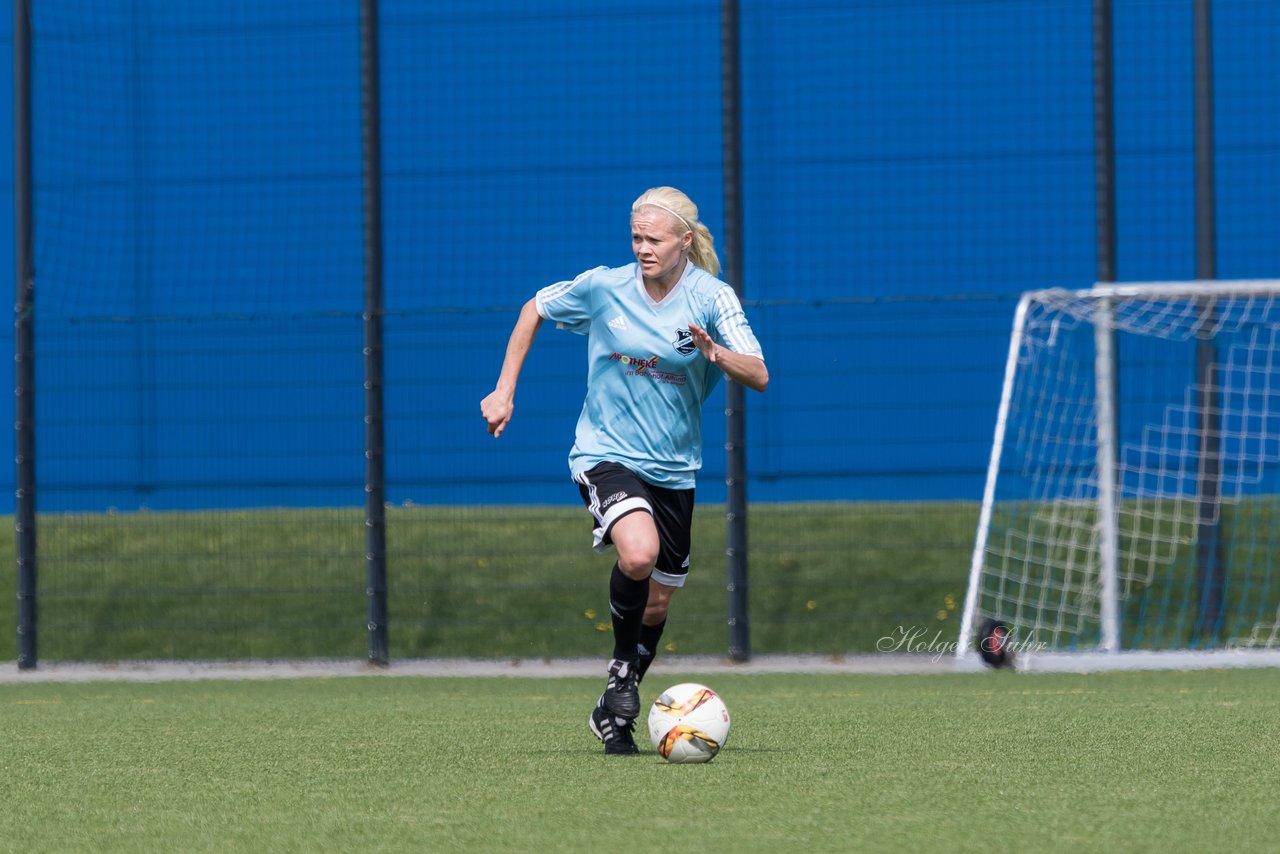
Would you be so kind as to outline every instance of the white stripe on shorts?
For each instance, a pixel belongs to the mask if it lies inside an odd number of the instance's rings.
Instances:
[[[683,587],[687,578],[691,560],[691,555],[687,555],[682,562],[682,569],[685,571],[680,575],[672,575],[655,568],[652,575],[655,580],[666,585],[678,588]]]
[[[615,504],[606,510],[602,516],[598,513],[598,505],[593,503],[592,512],[597,520],[597,525],[593,530],[593,547],[596,552],[604,552],[608,546],[604,542],[604,538],[618,518],[627,513],[638,510],[643,510],[653,515],[652,507],[647,500],[642,497],[630,497]],[[593,502],[594,500],[594,486],[593,489]]]
[[[588,480],[585,473],[574,476],[575,480],[587,487],[590,498],[589,510],[598,523],[593,530],[593,550],[602,553],[607,549],[608,545],[604,543],[604,538],[612,526],[622,515],[637,510],[643,510],[653,515],[653,510],[649,502],[643,497],[633,496],[615,504],[602,513],[596,485]]]
[[[650,577],[661,583],[671,587],[679,588],[683,587],[687,578],[687,574],[677,576],[669,574],[655,568]]]

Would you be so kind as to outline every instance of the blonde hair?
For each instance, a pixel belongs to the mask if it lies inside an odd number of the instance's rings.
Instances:
[[[719,276],[720,263],[714,247],[714,240],[708,228],[698,220],[698,208],[684,192],[672,187],[657,187],[646,190],[632,205],[631,212],[633,217],[642,207],[655,207],[671,215],[677,228],[692,232],[693,237],[688,253],[690,260],[697,266],[714,276]]]

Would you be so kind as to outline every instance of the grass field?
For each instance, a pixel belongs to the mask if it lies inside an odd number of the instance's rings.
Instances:
[[[644,696],[686,677],[709,682],[725,696],[735,719],[726,749],[708,766],[668,766],[647,747],[640,757],[605,757],[585,728],[585,712],[599,691],[598,680],[362,677],[266,682],[12,684],[0,686],[5,738],[0,740],[0,851],[436,851],[447,850],[770,851],[1272,851],[1280,835],[1275,803],[1280,796],[1280,685],[1273,670],[1048,675],[997,672],[920,676],[653,673]]]
[[[367,651],[363,512],[355,508],[110,514],[50,514],[39,518],[40,657],[44,660],[318,658],[363,657]],[[589,515],[579,506],[558,507],[399,507],[388,510],[390,648],[395,658],[454,656],[581,656],[607,653],[607,578],[614,557],[591,552]],[[758,652],[873,652],[877,640],[905,625],[956,633],[956,606],[963,598],[977,512],[976,504],[926,503],[761,504],[752,506],[750,598],[753,648]],[[695,514],[693,568],[689,584],[675,600],[665,642],[669,652],[715,654],[727,648],[724,507],[706,503]],[[0,631],[0,660],[16,658],[15,633]],[[14,597],[0,598],[0,624],[14,626]],[[13,554],[12,525],[0,526],[0,550]]]

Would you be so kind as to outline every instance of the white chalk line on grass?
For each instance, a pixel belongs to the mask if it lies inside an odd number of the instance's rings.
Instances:
[[[15,663],[0,664],[0,685],[109,681],[126,682],[157,682],[219,680],[259,680],[352,677],[392,678],[399,677],[450,678],[502,677],[523,678],[601,677],[606,666],[603,658],[438,658],[394,660],[388,667],[375,666],[361,660],[132,661],[105,663],[47,662],[33,669],[19,669]],[[761,654],[746,662],[736,662],[724,657],[672,655],[659,658],[652,669],[655,675],[712,676],[720,674],[867,674],[871,675],[969,673],[987,670],[974,654],[958,660],[952,651],[892,652],[840,656]],[[1198,652],[1040,653],[1019,658],[1017,670],[1033,673],[1091,673],[1120,670],[1193,670],[1197,669],[1280,668],[1280,650],[1218,650]]]
[[[442,658],[394,660],[387,666],[375,666],[363,660],[132,661],[105,663],[48,662],[31,669],[19,669],[15,662],[0,668],[0,684],[113,681],[124,682],[159,682],[215,680],[255,680],[354,677],[392,678],[397,677],[502,677],[525,678],[601,677],[606,663],[603,658],[510,658],[504,659]],[[774,673],[895,674],[955,672],[956,662],[952,655],[894,654],[870,654],[843,656],[794,655],[761,655],[743,663],[716,656],[668,656],[657,659],[652,674],[751,674]]]

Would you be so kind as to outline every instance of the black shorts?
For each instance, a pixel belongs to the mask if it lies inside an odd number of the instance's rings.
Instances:
[[[617,520],[632,512],[643,511],[652,515],[659,536],[659,554],[653,576],[655,580],[672,587],[683,587],[690,565],[691,532],[694,489],[669,489],[650,484],[621,464],[605,461],[574,478],[584,502],[593,516],[593,548],[601,553],[612,543],[610,532]]]

